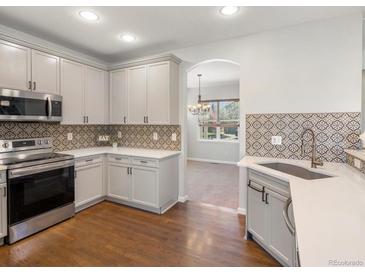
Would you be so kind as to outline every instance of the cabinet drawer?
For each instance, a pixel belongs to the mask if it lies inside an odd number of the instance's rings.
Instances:
[[[149,159],[143,158],[139,158],[136,157],[132,158],[132,164],[138,166],[155,167],[157,168],[159,165],[159,164],[158,160]]]
[[[102,157],[98,156],[96,157],[89,157],[77,160],[76,160],[75,165],[76,169],[78,167],[80,167],[93,164],[102,163]]]
[[[289,183],[278,179],[273,177],[254,170],[249,169],[249,180],[255,183],[257,183],[265,187],[265,188],[269,188],[278,193],[287,197],[291,196],[290,195]]]
[[[130,162],[129,158],[127,156],[113,155],[108,155],[108,162],[119,163],[129,164]]]
[[[0,174],[0,185],[2,183],[6,183],[6,172],[5,171],[1,171]]]

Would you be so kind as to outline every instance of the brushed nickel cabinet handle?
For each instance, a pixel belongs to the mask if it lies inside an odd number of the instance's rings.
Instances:
[[[28,86],[29,90],[32,90],[32,82],[30,81],[28,81]]]
[[[33,85],[33,90],[36,90],[36,82],[34,80]]]
[[[5,185],[3,188],[3,197],[6,197],[7,195],[7,188]]]

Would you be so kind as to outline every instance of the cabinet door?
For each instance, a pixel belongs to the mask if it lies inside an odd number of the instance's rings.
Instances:
[[[169,62],[163,62],[159,63],[153,64],[147,66],[147,109],[148,123],[153,124],[170,124],[170,119],[169,111],[170,107],[169,105],[170,99],[170,81]]]
[[[127,79],[128,101],[128,123],[133,124],[141,124],[145,123],[145,117],[147,116],[146,111],[146,66],[138,66],[140,67],[131,68],[127,70]]]
[[[59,57],[44,53],[36,50],[32,50],[32,87],[33,91],[46,93],[59,94]]]
[[[269,234],[267,238],[268,242],[268,248],[280,258],[286,265],[291,266],[293,265],[294,246],[295,240],[293,236],[289,231],[285,223],[283,216],[283,210],[287,197],[275,192],[266,189],[266,193],[268,194],[267,215],[267,226]]]
[[[25,90],[30,90],[29,82],[31,77],[30,56],[30,49],[15,44],[0,40],[0,86],[5,88]]]
[[[128,167],[123,165],[112,163],[109,162],[108,167],[108,196],[115,198],[127,200],[131,199],[130,198],[130,176],[128,173]]]
[[[75,190],[75,199],[76,207],[87,203],[103,196],[103,167],[102,162],[98,164],[94,164],[80,167],[76,169]]]
[[[266,242],[266,204],[262,200],[262,192],[257,191],[262,189],[263,187],[260,185],[251,181],[251,186],[253,187],[248,187],[248,209],[247,220],[248,230],[256,239],[262,243]]]
[[[127,74],[126,70],[118,70],[116,71],[111,71],[110,74],[110,123],[115,124],[122,124],[126,123],[128,118],[127,115],[127,79],[126,74]]]
[[[6,184],[1,184],[0,187],[0,238],[2,238],[6,236],[7,234],[7,201]]]
[[[106,120],[105,113],[105,103],[107,96],[106,97],[104,78],[104,71],[92,67],[86,66],[85,75],[85,96],[84,94],[85,102],[85,115],[87,118],[87,124],[105,124]]]
[[[63,97],[63,101],[62,105],[63,109],[63,124],[84,124],[83,116],[84,118],[84,65],[64,59],[61,59],[61,94]]]
[[[136,167],[132,167],[132,195],[131,197],[132,201],[145,205],[150,206],[157,207],[158,205],[157,199],[158,187],[158,172],[156,169],[150,168]]]

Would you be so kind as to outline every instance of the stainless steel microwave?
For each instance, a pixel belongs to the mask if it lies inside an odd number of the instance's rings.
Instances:
[[[30,91],[17,90],[0,88],[0,120],[5,121],[36,121],[53,122],[62,121],[62,96],[51,94],[47,94]]]

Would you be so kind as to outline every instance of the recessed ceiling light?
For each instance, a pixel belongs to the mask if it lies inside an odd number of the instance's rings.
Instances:
[[[97,21],[99,18],[96,14],[90,11],[80,11],[79,14],[82,18],[87,20],[90,21]]]
[[[134,35],[130,34],[124,34],[120,35],[121,40],[125,41],[126,42],[133,42],[137,39],[136,38]]]
[[[232,15],[238,12],[239,8],[240,7],[234,6],[224,6],[224,7],[220,9],[220,13],[227,16]]]

